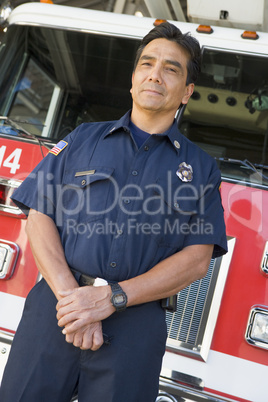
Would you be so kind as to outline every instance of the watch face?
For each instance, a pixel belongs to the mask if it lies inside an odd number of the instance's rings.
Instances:
[[[117,294],[114,296],[114,300],[115,304],[119,305],[124,303],[125,302],[125,298],[123,294]]]
[[[116,284],[112,284],[111,287],[112,291],[111,302],[118,312],[120,311],[124,311],[126,309],[127,301],[127,296],[118,283]]]

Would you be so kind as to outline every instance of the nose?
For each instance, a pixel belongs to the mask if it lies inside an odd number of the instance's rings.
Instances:
[[[163,81],[162,80],[161,70],[160,66],[156,64],[157,65],[154,65],[150,72],[149,79],[149,81],[155,82],[159,84]]]

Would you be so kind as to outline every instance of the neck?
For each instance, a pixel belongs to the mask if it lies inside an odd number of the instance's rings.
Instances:
[[[159,134],[163,133],[169,129],[173,123],[175,117],[173,113],[168,115],[164,115],[160,112],[153,112],[145,110],[146,111],[138,111],[134,106],[131,115],[131,120],[137,127],[146,132],[150,134]]]

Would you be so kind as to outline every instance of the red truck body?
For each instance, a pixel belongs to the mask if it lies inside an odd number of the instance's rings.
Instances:
[[[196,24],[173,22],[184,32],[190,31],[200,42],[203,49],[203,61],[201,77],[196,86],[194,95],[184,112],[177,116],[181,132],[216,158],[222,173],[221,192],[228,238],[229,251],[226,256],[212,261],[207,277],[178,294],[177,313],[167,313],[168,339],[160,381],[159,401],[221,401],[243,401],[266,402],[266,375],[268,374],[268,151],[268,88],[266,83],[268,67],[268,34],[260,33],[255,41],[242,38],[243,30],[215,27],[209,36]],[[25,232],[26,217],[9,199],[13,191],[45,156],[55,143],[82,122],[113,119],[121,116],[131,104],[129,92],[133,60],[140,40],[153,26],[155,20],[45,4],[26,4],[17,8],[11,15],[5,41],[0,48],[0,195],[0,375],[4,369],[11,343],[21,315],[25,298],[39,277]],[[120,60],[120,69],[115,69]]]

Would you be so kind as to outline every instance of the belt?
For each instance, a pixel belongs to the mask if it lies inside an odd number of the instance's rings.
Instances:
[[[78,280],[79,286],[103,286],[108,285],[108,282],[104,279],[97,277],[93,277],[89,275],[79,273],[78,271],[71,269],[71,271]]]
[[[81,274],[79,280],[79,285],[82,286],[94,286],[95,280],[96,278],[93,277],[85,274]]]

